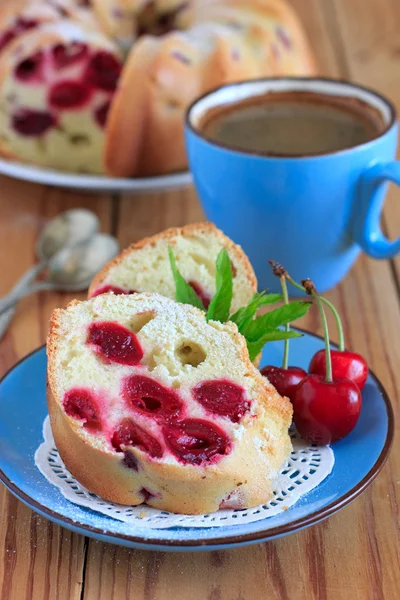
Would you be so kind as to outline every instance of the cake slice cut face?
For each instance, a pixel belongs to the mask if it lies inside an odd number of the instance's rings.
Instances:
[[[72,20],[63,19],[59,22],[43,25],[15,39],[0,54],[0,152],[7,157],[18,158],[30,163],[80,173],[88,172],[101,173],[103,169],[103,150],[105,138],[105,126],[109,109],[117,84],[122,65],[118,50],[104,35],[96,31],[90,32]]]
[[[66,309],[53,311],[48,341],[48,403],[54,439],[61,456],[72,475],[92,492],[110,501],[128,505],[148,504],[159,509],[180,513],[197,514],[216,511],[220,508],[247,508],[263,503],[271,497],[274,479],[287,458],[291,448],[288,430],[291,420],[290,403],[268,384],[249,360],[245,341],[233,323],[207,322],[202,311],[156,294],[143,293],[132,295],[99,295],[86,302],[73,301]]]
[[[157,293],[174,299],[176,290],[168,255],[168,247],[172,248],[178,268],[185,279],[192,287],[201,300],[205,308],[207,308],[216,291],[215,285],[216,263],[217,256],[222,248],[226,249],[231,260],[233,279],[233,296],[231,308],[232,313],[249,303],[257,288],[257,281],[252,267],[241,247],[235,244],[211,223],[197,223],[178,228],[170,228],[154,236],[144,239],[137,243],[133,244],[103,268],[93,281],[89,289],[89,297],[111,292],[115,294],[131,294],[137,292],[148,292]]]

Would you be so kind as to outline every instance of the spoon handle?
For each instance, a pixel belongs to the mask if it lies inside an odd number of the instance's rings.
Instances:
[[[25,290],[28,285],[32,283],[39,273],[42,272],[47,265],[47,261],[43,261],[32,267],[24,273],[14,286],[11,291],[0,299],[0,310],[2,310],[13,293],[14,294],[18,293],[22,290]]]
[[[0,314],[0,341],[2,340],[4,336],[7,331],[10,324],[14,316],[16,311],[16,307],[12,307],[2,314]]]
[[[40,291],[53,290],[58,287],[53,283],[44,281],[42,282],[35,282],[32,284],[24,287],[19,290],[13,291],[4,299],[0,308],[0,316],[7,312],[11,308],[15,306],[21,299],[29,295]]]
[[[27,285],[31,283],[41,271],[45,268],[47,263],[46,261],[42,261],[42,262],[34,266],[24,273],[14,286],[12,290],[14,292],[24,289]],[[5,312],[1,314],[2,303],[6,297],[0,300],[0,341],[2,340],[9,327],[12,320],[14,316],[16,311],[16,307],[14,306],[10,308]]]

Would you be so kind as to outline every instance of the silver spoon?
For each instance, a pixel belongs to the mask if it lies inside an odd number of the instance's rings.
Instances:
[[[97,217],[93,212],[83,209],[74,209],[58,215],[47,224],[37,241],[35,249],[39,262],[27,271],[20,279],[14,287],[12,292],[17,288],[24,286],[35,279],[39,273],[45,269],[50,259],[62,248],[66,246],[74,246],[90,239],[99,230],[99,221]],[[9,297],[7,295],[0,299],[0,308],[2,308],[4,301]]]
[[[83,209],[72,209],[59,215],[48,223],[42,232],[36,243],[36,254],[39,260],[39,263],[30,268],[18,281],[14,286],[11,293],[18,293],[23,290],[45,269],[52,256],[63,247],[67,245],[75,245],[84,242],[94,235],[99,230],[99,220],[93,212]],[[15,308],[11,308],[0,316],[0,339],[8,327],[15,313]],[[0,309],[2,309],[10,295],[6,295],[0,301]]]
[[[0,309],[0,316],[24,297],[33,293],[46,290],[72,292],[84,290],[88,288],[94,276],[106,263],[117,255],[119,251],[119,246],[117,241],[112,235],[97,233],[90,240],[73,247],[67,246],[59,251],[48,261],[47,266],[48,271],[46,281],[30,282],[21,289],[11,292],[4,301]],[[0,337],[3,332],[0,331]]]

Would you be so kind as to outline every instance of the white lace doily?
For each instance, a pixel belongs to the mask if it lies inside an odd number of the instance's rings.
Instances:
[[[40,445],[35,454],[35,464],[48,481],[59,488],[65,498],[75,504],[92,510],[125,523],[133,528],[140,523],[140,527],[155,529],[174,527],[215,527],[250,523],[274,516],[286,510],[297,502],[299,498],[320,484],[332,471],[334,464],[334,454],[330,447],[320,447],[309,445],[299,436],[295,430],[291,431],[293,450],[286,464],[277,478],[273,498],[267,503],[251,509],[237,510],[221,510],[215,513],[200,515],[189,515],[175,514],[142,505],[136,507],[124,506],[108,502],[90,492],[75,479],[65,467],[55,446],[49,420],[46,416],[43,427],[44,442]]]

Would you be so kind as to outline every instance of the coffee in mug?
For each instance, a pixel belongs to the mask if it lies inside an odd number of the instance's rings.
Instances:
[[[306,92],[286,93],[275,93],[271,92],[262,96],[250,98],[215,108],[205,114],[199,125],[205,137],[217,143],[241,150],[271,155],[295,156],[314,155],[337,151],[365,143],[379,136],[386,127],[380,113],[365,102],[347,97],[338,96],[334,97],[324,94],[311,94]]]

